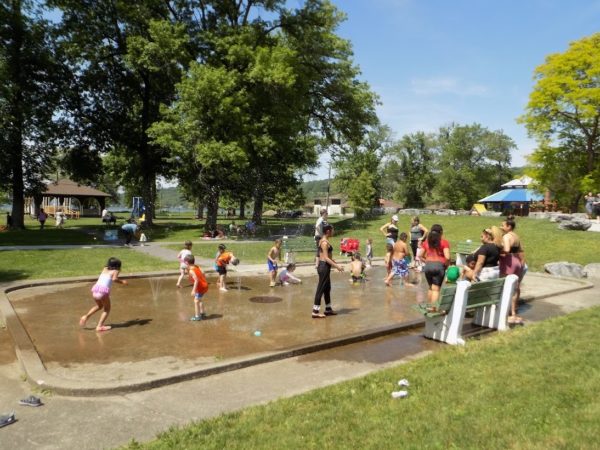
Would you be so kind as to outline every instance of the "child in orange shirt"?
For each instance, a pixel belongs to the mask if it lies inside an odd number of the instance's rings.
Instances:
[[[190,280],[193,284],[191,294],[194,298],[195,315],[190,318],[191,321],[199,321],[205,318],[203,301],[203,297],[208,290],[208,284],[204,274],[199,266],[195,265],[195,259],[193,255],[189,254],[184,257],[184,260],[188,267],[188,271]]]
[[[220,244],[218,247],[218,251],[216,261],[216,269],[219,276],[217,283],[217,287],[219,287],[220,291],[227,291],[226,283],[227,265],[231,262],[235,263],[236,259],[232,252],[227,252],[225,244]]]

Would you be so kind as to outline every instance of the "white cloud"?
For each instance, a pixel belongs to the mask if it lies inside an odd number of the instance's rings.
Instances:
[[[450,77],[432,77],[434,78],[418,79],[412,79],[411,82],[412,93],[419,95],[428,95],[451,94],[462,96],[484,96],[489,93],[489,89],[483,85],[465,82],[456,78]]]

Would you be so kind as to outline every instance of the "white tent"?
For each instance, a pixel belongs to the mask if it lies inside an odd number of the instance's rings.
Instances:
[[[525,188],[529,185],[533,183],[533,179],[530,177],[525,175],[521,177],[510,181],[501,185],[502,187],[509,188]]]

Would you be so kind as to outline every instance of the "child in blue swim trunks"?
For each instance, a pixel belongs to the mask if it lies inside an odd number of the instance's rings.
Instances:
[[[278,268],[278,261],[280,261],[280,257],[282,241],[281,239],[276,239],[273,246],[269,251],[267,255],[267,264],[270,277],[270,287],[274,287],[276,285],[276,281]]]

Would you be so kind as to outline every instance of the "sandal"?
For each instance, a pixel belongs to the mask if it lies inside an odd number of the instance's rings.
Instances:
[[[32,395],[30,396],[25,398],[19,401],[19,404],[22,405],[27,406],[38,407],[42,405],[41,399]]]
[[[104,325],[103,326],[97,327],[96,330],[98,332],[102,332],[110,330],[113,327]]]
[[[520,325],[524,323],[524,321],[521,317],[514,315],[513,316],[509,316],[507,320],[508,324],[511,324]]]

